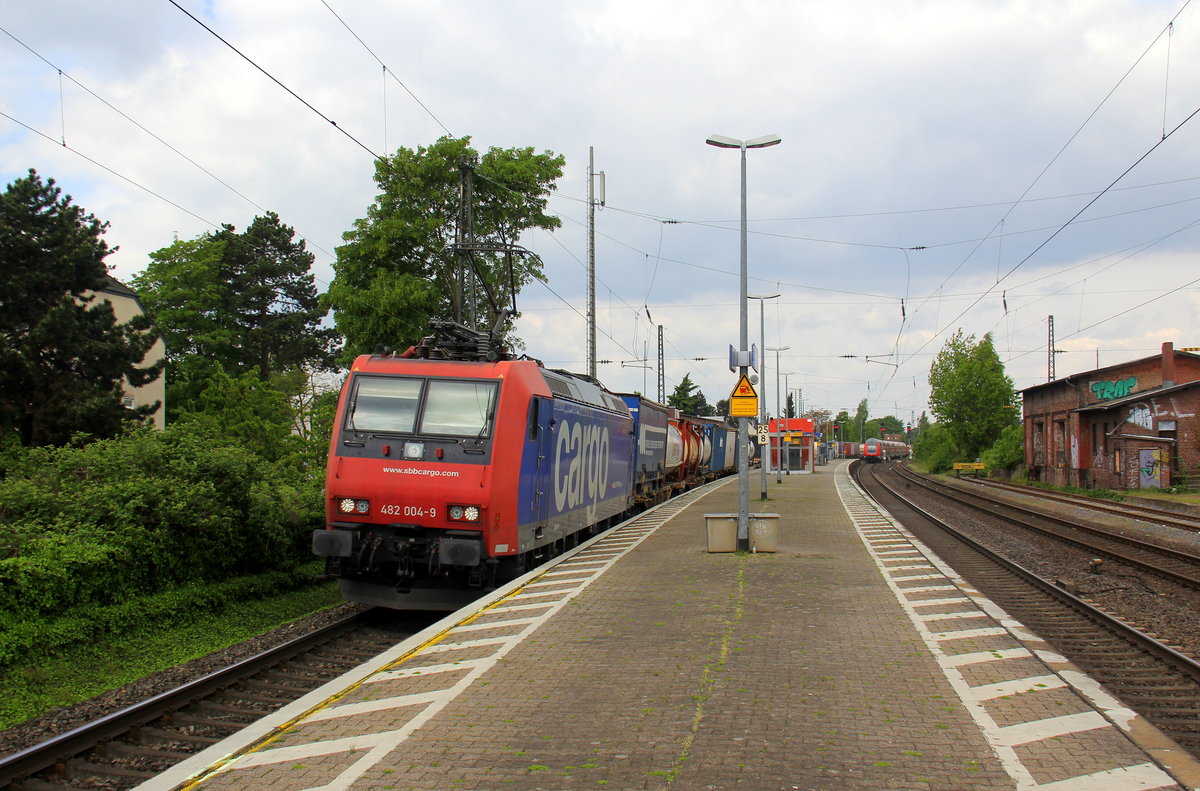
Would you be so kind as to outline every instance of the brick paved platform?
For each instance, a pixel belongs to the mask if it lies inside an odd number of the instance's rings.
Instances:
[[[736,478],[673,501],[638,523],[611,531],[515,590],[500,592],[475,614],[449,618],[344,679],[141,787],[142,791],[195,786],[205,791],[334,789],[710,789],[859,791],[863,789],[1107,791],[1194,787],[1200,776],[1196,764],[943,567],[850,485],[843,462],[770,484],[770,501],[759,503],[757,476],[752,482],[751,510],[782,514],[777,553],[709,554],[703,514],[737,511]]]

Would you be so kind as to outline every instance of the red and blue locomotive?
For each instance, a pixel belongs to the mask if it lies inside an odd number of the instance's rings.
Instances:
[[[358,356],[341,391],[326,472],[326,529],[315,531],[313,545],[348,600],[401,609],[455,610],[487,590],[616,522],[635,507],[664,500],[671,492],[732,470],[732,454],[725,454],[728,433],[715,422],[683,418],[674,410],[639,397],[615,395],[588,377],[550,370],[533,359],[485,359],[469,350],[461,354],[427,339],[403,355],[378,354]],[[675,460],[670,451],[673,438],[685,436],[690,453]],[[718,467],[712,460],[713,437],[718,437],[722,452]]]

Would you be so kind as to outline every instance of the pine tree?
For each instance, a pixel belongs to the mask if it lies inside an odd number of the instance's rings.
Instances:
[[[667,400],[668,405],[676,408],[685,414],[696,416],[707,416],[715,413],[714,408],[709,404],[697,385],[692,382],[689,375],[685,374],[683,378],[670,395]]]
[[[158,408],[158,403],[130,411],[122,405],[123,380],[137,388],[158,378],[163,365],[140,366],[156,338],[144,316],[119,325],[110,303],[95,295],[110,282],[104,259],[111,251],[101,237],[108,227],[76,205],[49,179],[45,183],[33,169],[28,176],[10,183],[0,198],[0,427],[17,433],[23,445],[32,446],[66,443],[76,431],[104,438],[119,433],[125,422],[143,420]]]

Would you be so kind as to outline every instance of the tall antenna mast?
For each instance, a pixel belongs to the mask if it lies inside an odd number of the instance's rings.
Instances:
[[[1054,328],[1054,319],[1053,315],[1049,315],[1048,320],[1048,377],[1047,382],[1053,381],[1056,377],[1055,370],[1055,351]]]
[[[595,174],[594,167],[594,149],[589,145],[589,157],[587,174],[588,192],[587,256],[588,260],[587,277],[587,361],[588,375],[594,379],[597,375],[595,284],[595,208],[597,203],[601,206],[605,204],[604,189],[604,173]],[[596,175],[600,175],[601,193],[599,201],[596,200],[594,185]]]
[[[658,394],[658,403],[665,403],[665,383],[664,360],[664,330],[663,325],[658,325],[658,362],[657,366],[658,378],[657,384]]]

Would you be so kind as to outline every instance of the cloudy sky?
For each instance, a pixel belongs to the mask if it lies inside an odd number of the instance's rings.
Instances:
[[[125,280],[144,269],[149,252],[229,223],[241,228],[269,209],[295,228],[315,254],[318,283],[327,285],[341,236],[371,205],[373,156],[429,144],[443,134],[470,135],[476,148],[528,146],[565,155],[567,168],[550,205],[564,227],[521,240],[544,259],[549,285],[531,284],[517,299],[527,351],[553,367],[586,370],[587,169],[589,146],[605,179],[605,206],[596,211],[598,374],[612,389],[657,393],[657,325],[664,326],[667,393],[687,373],[714,403],[736,384],[726,360],[739,335],[739,152],[704,145],[710,133],[742,139],[777,133],[781,145],[748,152],[749,292],[780,297],[750,304],[750,340],[777,348],[788,387],[802,390],[804,406],[851,411],[866,397],[872,415],[916,419],[926,407],[928,367],[951,333],[990,334],[1018,389],[1047,380],[1049,316],[1053,317],[1058,376],[1155,354],[1163,342],[1200,347],[1200,110],[1200,12],[1186,0],[898,0],[717,3],[660,1],[208,0],[37,1],[5,3],[0,15],[0,170],[5,185],[34,167],[110,226],[114,275]],[[777,367],[771,352],[765,385],[774,412]]]

